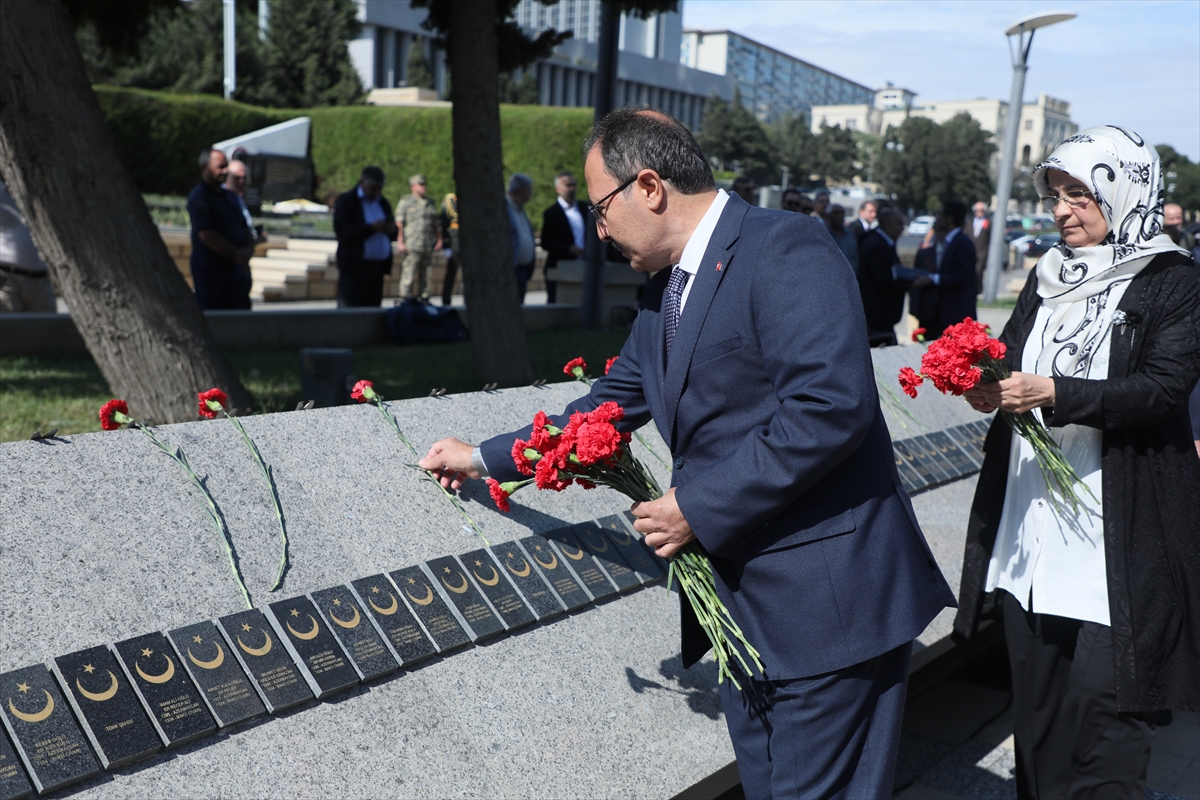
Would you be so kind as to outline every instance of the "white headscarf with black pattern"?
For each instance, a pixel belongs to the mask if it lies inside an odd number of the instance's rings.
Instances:
[[[1063,240],[1048,251],[1037,263],[1038,293],[1046,307],[1053,309],[1044,332],[1037,373],[1103,379],[1106,375],[1090,376],[1091,363],[1098,347],[1107,347],[1112,318],[1130,280],[1160,253],[1181,251],[1162,230],[1164,192],[1161,165],[1156,151],[1134,132],[1115,126],[1099,126],[1084,130],[1062,142],[1034,171],[1034,183],[1040,196],[1051,194],[1046,180],[1050,169],[1062,171],[1088,187],[1104,216],[1110,232],[1101,244],[1089,247],[1071,248]]]

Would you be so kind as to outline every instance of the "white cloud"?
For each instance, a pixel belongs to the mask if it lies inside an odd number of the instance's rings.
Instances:
[[[1062,9],[1076,13],[1078,18],[1041,30],[1035,36],[1025,88],[1027,101],[1044,92],[1072,103],[1072,118],[1083,127],[1112,123],[1131,127],[1155,143],[1164,142],[1200,162],[1200,1],[1184,0],[1009,2],[850,0],[682,0],[685,27],[729,29],[874,88],[890,81],[918,92],[918,102],[985,97],[1008,99],[1011,89],[1011,62],[1003,30],[1019,18],[1042,11]]]

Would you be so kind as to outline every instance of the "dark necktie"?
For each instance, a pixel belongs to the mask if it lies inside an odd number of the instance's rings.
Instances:
[[[684,291],[691,275],[677,265],[673,269],[666,291],[664,312],[665,318],[665,345],[668,358],[672,347],[681,311],[681,303]]]

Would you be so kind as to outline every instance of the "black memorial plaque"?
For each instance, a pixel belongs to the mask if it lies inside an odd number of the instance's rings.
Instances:
[[[591,597],[578,581],[573,572],[564,565],[557,552],[547,539],[537,534],[520,539],[520,544],[530,559],[561,601],[566,610],[571,611],[581,608],[590,602]]]
[[[968,432],[965,425],[959,425],[942,431],[954,445],[972,465],[972,472],[977,471],[981,465],[981,455],[978,451],[978,446],[973,434]]]
[[[392,673],[399,668],[398,662],[389,652],[382,639],[358,604],[349,588],[343,584],[310,594],[312,600],[329,624],[329,629],[337,639],[363,681],[370,681]]]
[[[654,549],[645,544],[643,535],[637,533],[635,524],[636,518],[631,511],[625,509],[620,515],[626,522],[628,526],[639,538],[644,549],[659,567],[665,577],[670,567],[666,559],[659,557],[654,551]]]
[[[910,459],[901,448],[897,446],[897,442],[893,441],[893,454],[898,474],[904,491],[910,495],[917,493],[923,489],[925,485],[915,467],[911,464]]]
[[[251,609],[219,618],[218,623],[230,646],[230,650],[251,680],[260,698],[270,713],[275,714],[313,699],[313,695],[300,671],[285,648],[279,643],[273,629],[259,609]]]
[[[471,639],[432,585],[427,575],[417,566],[411,566],[403,569],[390,572],[389,576],[406,600],[410,602],[412,610],[428,632],[439,652],[444,654],[469,644]]]
[[[611,515],[600,519],[598,523],[611,542],[618,548],[627,563],[637,576],[642,585],[649,585],[662,579],[664,574],[648,547],[641,540],[640,535],[628,527],[620,515]]]
[[[201,697],[210,712],[222,728],[250,721],[267,713],[264,705],[237,660],[230,656],[228,644],[210,620],[168,631],[168,636],[175,648],[180,660],[199,689]]]
[[[327,625],[322,625],[311,602],[304,595],[269,604],[270,615],[269,620],[275,627],[281,642],[297,664],[317,699],[321,699],[351,688],[359,683],[359,677]]]
[[[971,437],[974,443],[976,455],[982,465],[983,455],[984,443],[991,426],[993,418],[986,418],[969,424],[962,426],[967,434]]]
[[[978,471],[978,465],[968,453],[961,449],[947,431],[938,431],[926,435],[927,439],[936,447],[950,465],[955,479],[966,477]]]
[[[55,670],[60,683],[103,767],[111,770],[157,753],[162,749],[162,742],[112,652],[104,644],[55,658]]]
[[[571,528],[562,528],[543,534],[554,546],[565,564],[576,573],[581,583],[596,601],[615,598],[618,593],[616,589],[596,563],[594,559],[582,545]]]
[[[515,629],[534,623],[535,618],[505,575],[503,569],[495,563],[488,551],[483,548],[459,555],[459,560],[467,570],[509,630]]]
[[[531,560],[515,542],[491,546],[493,554],[512,580],[518,591],[539,622],[563,615],[564,609],[554,592],[534,569]]]
[[[77,723],[67,702],[45,666],[40,664],[0,674],[0,691],[4,694],[0,706],[0,719],[38,793],[42,794],[82,781],[99,773],[101,769],[84,734]],[[10,781],[0,780],[0,786],[19,785],[20,767],[14,771],[0,769],[0,776],[12,774]]]
[[[631,592],[641,587],[642,583],[638,576],[630,567],[616,546],[605,534],[603,530],[594,520],[577,524],[572,527],[578,539],[585,547],[601,570],[622,594]]]
[[[171,748],[210,735],[217,730],[216,724],[187,673],[177,665],[175,655],[166,637],[157,631],[116,643],[114,647],[125,671],[165,746]]]
[[[914,447],[909,439],[893,441],[893,449],[904,461],[904,462],[916,475],[915,486],[909,493],[922,491],[936,485],[938,480],[926,458],[919,448]]]
[[[34,795],[34,789],[25,774],[15,750],[12,746],[3,725],[0,725],[0,800],[24,800]]]
[[[382,573],[352,581],[352,587],[363,603],[371,621],[382,636],[392,655],[404,666],[415,664],[436,654],[436,649],[405,604],[400,601],[391,582]]]
[[[938,479],[939,484],[950,482],[958,477],[954,473],[950,464],[946,458],[926,435],[917,435],[906,440],[911,449],[917,449],[927,460]]]
[[[450,555],[425,562],[431,575],[435,577],[444,589],[447,596],[467,625],[467,629],[473,641],[478,642],[501,635],[505,632],[505,625],[498,616],[494,613],[481,593],[471,582],[466,575],[466,570]]]

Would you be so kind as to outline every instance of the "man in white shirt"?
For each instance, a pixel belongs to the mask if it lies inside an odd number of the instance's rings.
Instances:
[[[573,173],[564,171],[555,176],[555,189],[558,196],[555,203],[544,210],[541,234],[541,246],[547,253],[545,268],[546,273],[555,268],[559,260],[571,260],[583,258],[586,245],[585,227],[588,216],[585,205],[576,199],[577,181]],[[556,283],[546,278],[547,303],[556,303]]]

